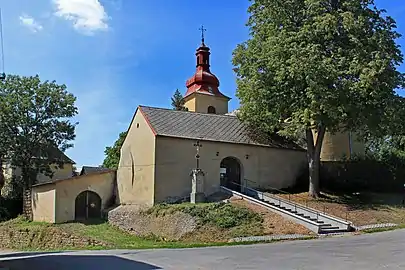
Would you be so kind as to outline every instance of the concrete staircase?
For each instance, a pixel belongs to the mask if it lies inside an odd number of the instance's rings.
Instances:
[[[261,206],[273,212],[275,212],[291,220],[304,226],[318,234],[326,234],[348,232],[353,230],[350,223],[342,219],[337,218],[318,211],[314,209],[307,207],[289,200],[284,199],[275,195],[261,192],[253,189],[252,188],[242,187],[242,191],[235,191],[221,185],[221,191],[230,194],[242,197],[243,199]]]

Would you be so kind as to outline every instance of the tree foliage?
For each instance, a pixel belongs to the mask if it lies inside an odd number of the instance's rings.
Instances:
[[[54,81],[47,81],[41,82],[39,76],[24,77],[11,75],[5,80],[0,83],[0,118],[7,129],[0,129],[0,133],[5,130],[8,131],[1,136],[11,136],[14,140],[7,146],[6,158],[10,161],[12,165],[21,169],[21,175],[25,190],[30,190],[31,186],[36,183],[37,175],[40,172],[51,176],[50,164],[57,164],[62,167],[63,162],[59,153],[56,149],[63,151],[72,146],[71,142],[75,137],[75,129],[76,123],[72,123],[70,119],[77,114],[77,109],[75,105],[76,98],[71,94],[67,92],[65,85],[59,85]],[[27,210],[31,213],[31,208]]]
[[[380,134],[399,127],[394,126],[380,125],[386,120],[397,118],[393,108],[403,111],[396,96],[394,89],[404,86],[404,76],[396,68],[404,60],[396,40],[401,35],[395,30],[396,24],[394,20],[376,7],[373,0],[254,0],[249,8],[250,17],[247,25],[250,27],[250,39],[236,47],[233,60],[237,77],[237,94],[241,102],[241,118],[252,125],[266,131],[277,132],[285,136],[293,137],[297,134],[305,133],[310,173],[310,194],[315,197],[319,194],[319,168],[321,148],[325,132],[349,129],[361,130],[373,134]]]
[[[172,103],[171,104],[173,109],[176,110],[183,111],[187,111],[188,109],[184,106],[185,102],[183,97],[181,93],[177,88],[172,98],[171,99]]]
[[[5,178],[3,170],[3,165],[5,165],[7,153],[12,150],[12,147],[15,143],[15,139],[14,135],[16,131],[14,127],[9,125],[8,121],[4,117],[4,115],[8,114],[7,109],[9,109],[10,108],[1,107],[0,108],[3,112],[4,113],[0,113],[0,198],[1,196],[1,191],[4,186],[5,182]],[[2,98],[0,95],[0,99]]]
[[[119,138],[115,141],[114,145],[110,147],[106,147],[106,148],[104,152],[105,154],[105,158],[102,166],[106,168],[114,169],[118,169],[119,162],[120,158],[120,151],[123,143],[127,134],[127,132],[122,132],[119,134]]]

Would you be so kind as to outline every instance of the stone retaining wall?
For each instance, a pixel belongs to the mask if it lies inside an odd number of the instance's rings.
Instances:
[[[130,205],[122,205],[108,212],[108,222],[112,225],[131,234],[143,237],[152,236],[158,236],[170,240],[177,240],[196,229],[197,225],[196,219],[186,213],[176,212],[162,216],[147,215],[142,213],[139,207]]]

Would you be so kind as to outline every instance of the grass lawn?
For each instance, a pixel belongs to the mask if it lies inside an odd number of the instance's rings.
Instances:
[[[237,243],[219,242],[195,242],[173,241],[168,241],[155,237],[138,237],[122,231],[111,226],[106,221],[93,221],[93,224],[75,223],[53,224],[38,222],[29,222],[20,217],[6,222],[0,223],[0,234],[3,227],[11,228],[15,231],[21,230],[25,231],[30,230],[33,235],[44,234],[50,232],[54,233],[55,229],[60,230],[66,233],[80,237],[97,240],[106,244],[103,245],[63,246],[56,245],[54,249],[46,246],[47,243],[43,243],[39,240],[31,241],[29,246],[22,246],[2,247],[0,243],[0,248],[6,248],[20,250],[44,250],[48,251],[55,250],[68,250],[87,249],[91,250],[104,249],[140,249],[163,248],[184,248],[227,245],[234,245]],[[45,239],[42,241],[49,241],[49,239]],[[51,241],[58,241],[56,238]]]
[[[227,243],[230,238],[237,237],[263,235],[268,231],[263,226],[265,220],[262,215],[242,205],[211,203],[194,205],[185,203],[176,205],[157,205],[149,210],[144,214],[157,216],[168,215],[175,212],[180,211],[196,218],[198,225],[195,231],[187,234],[179,240],[170,240],[153,234],[141,237],[119,229],[101,220],[83,223],[52,224],[40,222],[29,222],[20,217],[0,224],[0,235],[9,235],[14,238],[8,244],[0,243],[0,247],[21,250],[61,250],[84,249],[136,249],[159,248],[181,248],[226,245],[233,245],[237,243]]]
[[[389,194],[362,192],[351,194],[335,194],[327,192],[322,192],[320,199],[314,199],[308,196],[307,192],[293,194],[295,196],[290,196],[287,194],[276,194],[279,196],[295,201],[299,203],[337,217],[353,222],[353,224],[357,226],[381,223],[388,223],[405,224],[405,208],[402,204],[403,194]]]

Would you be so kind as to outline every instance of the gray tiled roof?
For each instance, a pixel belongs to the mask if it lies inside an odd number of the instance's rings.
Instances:
[[[279,136],[257,136],[257,132],[253,137],[246,127],[236,116],[228,115],[223,115],[209,114],[172,110],[168,109],[139,106],[143,114],[154,130],[157,135],[192,139],[199,140],[206,140],[232,143],[258,145],[292,149],[304,150],[293,142],[288,142]],[[262,139],[254,139],[259,137]]]
[[[111,171],[110,170],[110,169],[102,167],[95,167],[87,166],[83,166],[81,170],[80,175],[85,175],[94,173],[99,172]]]

